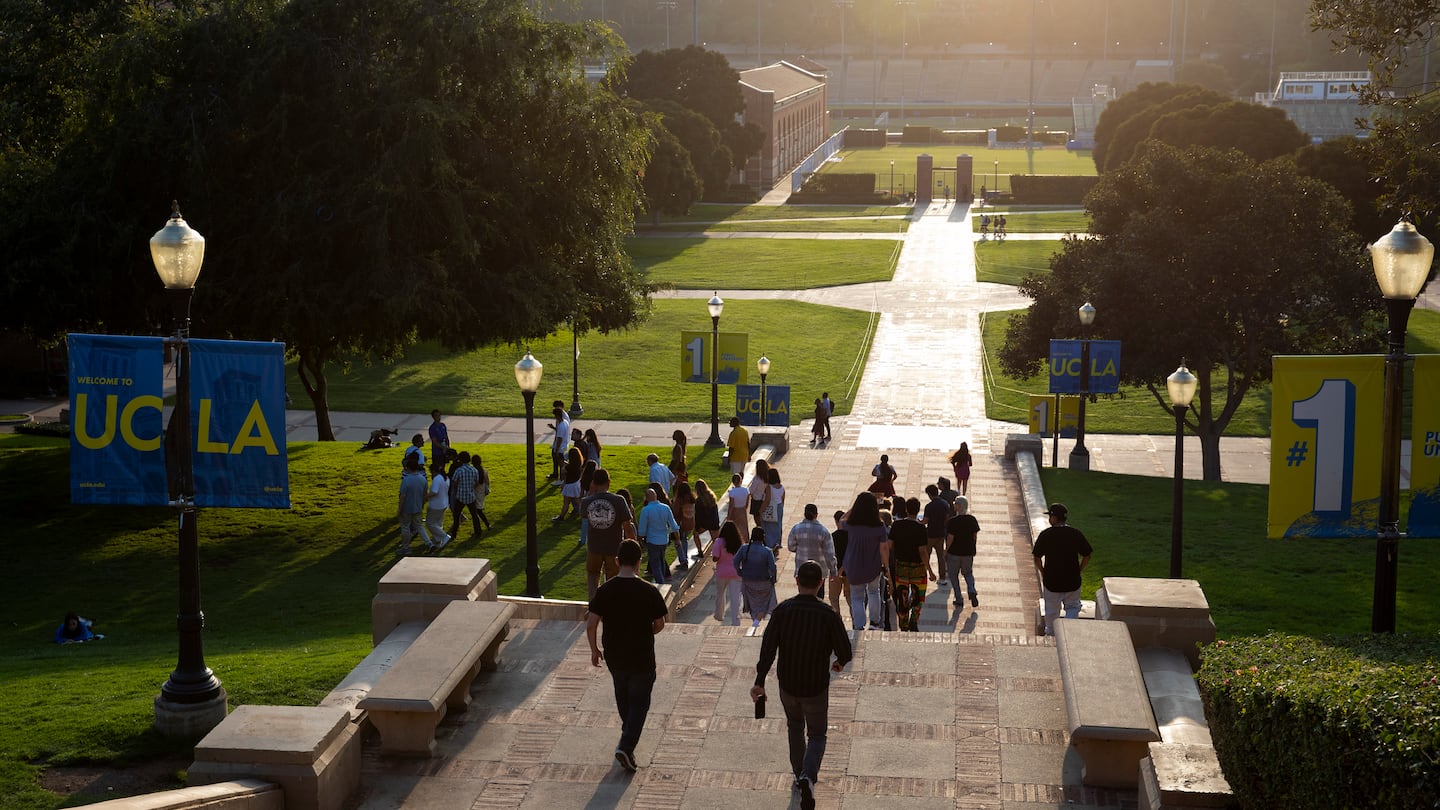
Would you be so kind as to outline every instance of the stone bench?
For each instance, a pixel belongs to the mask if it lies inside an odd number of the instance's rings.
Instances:
[[[319,706],[331,706],[345,708],[353,722],[363,718],[364,712],[358,708],[359,702],[365,698],[382,675],[393,665],[428,626],[428,622],[416,621],[402,624],[393,630],[320,702]]]
[[[1192,671],[1199,668],[1199,646],[1214,643],[1216,632],[1205,595],[1196,580],[1122,577],[1105,577],[1096,596],[1096,618],[1125,623],[1136,648],[1165,647],[1179,651],[1186,657]]]
[[[516,610],[512,604],[458,600],[450,602],[371,688],[369,694],[357,703],[381,734],[381,753],[414,756],[431,756],[435,747],[435,730],[448,711],[462,712],[470,705],[469,687],[482,668],[493,669],[497,666],[499,645],[507,635],[509,619]]]
[[[360,785],[361,737],[342,707],[275,706],[245,705],[237,708],[197,744],[187,778],[190,785],[204,785],[243,779],[262,779],[280,785],[286,810],[341,810]]]
[[[432,621],[452,600],[495,601],[497,597],[497,578],[488,559],[408,556],[397,561],[381,578],[377,586],[377,594],[372,600],[372,642],[378,644],[403,623]]]
[[[1141,761],[1139,789],[1142,809],[1161,810],[1165,808],[1228,807],[1235,805],[1232,791],[1222,772],[1204,713],[1203,703],[1188,661],[1182,652],[1168,648],[1150,647],[1139,650],[1137,656],[1161,739],[1149,745],[1147,758]]]
[[[1141,672],[1127,628],[1118,622],[1059,619],[1054,626],[1071,743],[1084,761],[1082,780],[1085,785],[1134,790],[1140,761],[1148,755],[1148,744],[1160,740]]]
[[[105,801],[87,805],[94,810],[193,810],[197,808],[222,808],[226,810],[285,810],[285,794],[279,785],[263,779],[240,779]]]

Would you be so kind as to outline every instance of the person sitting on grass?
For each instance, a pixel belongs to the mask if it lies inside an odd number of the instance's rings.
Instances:
[[[92,621],[79,616],[76,612],[71,611],[66,614],[63,621],[57,628],[54,634],[54,643],[61,644],[79,643],[102,639],[103,635],[94,632],[94,625]]]

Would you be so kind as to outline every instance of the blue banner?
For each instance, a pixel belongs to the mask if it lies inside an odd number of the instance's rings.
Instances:
[[[90,504],[165,505],[170,501],[163,440],[163,339],[156,337],[69,335],[70,406],[72,415],[71,502]],[[284,344],[240,341],[190,340],[191,433],[196,505],[203,507],[289,508],[283,380]]]
[[[790,387],[786,385],[767,385],[765,389],[766,408],[763,421],[763,425],[788,427],[790,423]],[[736,385],[736,415],[742,425],[755,426],[762,424],[760,401],[760,386],[752,385]]]
[[[202,507],[289,508],[284,387],[284,345],[280,343],[191,339],[191,425],[195,435],[194,470],[196,504]]]
[[[1049,394],[1081,394],[1081,373],[1083,345],[1086,341],[1078,340],[1051,340],[1049,361],[1050,369],[1050,379]],[[1097,394],[1113,394],[1119,391],[1119,377],[1121,342],[1113,340],[1091,340],[1089,344],[1090,371],[1088,393]]]
[[[72,434],[70,458],[72,503],[83,504],[164,505],[168,502],[168,487],[162,442],[163,430],[163,338],[73,334],[68,336],[69,385]]]

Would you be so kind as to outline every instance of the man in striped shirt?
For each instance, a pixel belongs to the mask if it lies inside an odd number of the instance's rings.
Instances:
[[[818,507],[811,503],[804,506],[804,519],[791,528],[787,542],[787,548],[793,554],[797,576],[800,566],[807,561],[814,561],[820,564],[827,579],[836,575],[838,570],[835,548],[830,532],[818,521]],[[823,586],[817,597],[823,600],[825,596]]]
[[[819,563],[811,560],[801,564],[796,574],[798,595],[785,601],[774,611],[764,633],[755,683],[751,690],[752,701],[758,701],[766,697],[764,681],[779,652],[778,674],[780,699],[786,715],[790,760],[796,787],[801,792],[801,807],[807,810],[815,807],[813,790],[826,746],[830,672],[840,672],[853,656],[850,641],[840,617],[817,597],[825,573]]]

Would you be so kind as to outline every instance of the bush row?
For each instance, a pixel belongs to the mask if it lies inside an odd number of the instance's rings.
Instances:
[[[1033,175],[1010,175],[1011,192],[1019,202],[1033,204],[1081,204],[1085,195],[1091,190],[1098,181],[1097,176]]]
[[[1237,799],[1246,807],[1420,808],[1440,805],[1440,637],[1383,636],[1310,638],[1273,634],[1264,637],[1219,642],[1204,650],[1198,680],[1220,763]]]
[[[820,194],[870,194],[875,191],[877,181],[875,173],[852,173],[831,172],[811,174],[806,180],[802,189],[803,193]]]

